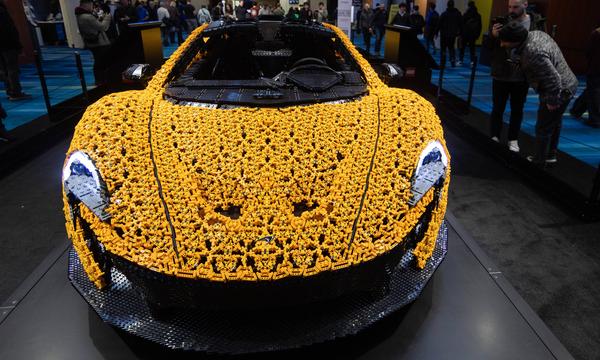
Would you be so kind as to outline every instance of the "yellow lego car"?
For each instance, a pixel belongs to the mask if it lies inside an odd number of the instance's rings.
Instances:
[[[450,170],[449,157],[438,116],[430,103],[412,91],[387,87],[339,29],[327,24],[264,20],[232,22],[218,21],[196,29],[151,79],[144,90],[112,93],[89,107],[77,127],[63,167],[64,208],[68,233],[85,273],[97,289],[109,289],[114,271],[124,275],[149,306],[156,309],[175,307],[219,308],[260,306],[267,296],[282,304],[300,304],[335,298],[355,291],[376,291],[384,287],[401,257],[409,253],[416,268],[423,268],[432,255],[445,212]],[[128,76],[146,77],[147,66],[133,69]]]

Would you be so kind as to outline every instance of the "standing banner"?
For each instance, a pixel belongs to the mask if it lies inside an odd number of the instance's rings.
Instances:
[[[337,25],[350,39],[351,35],[351,26],[352,4],[352,0],[338,0],[337,17]]]

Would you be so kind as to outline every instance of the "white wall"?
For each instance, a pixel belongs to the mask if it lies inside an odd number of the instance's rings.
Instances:
[[[79,34],[77,22],[76,17],[74,12],[75,8],[79,5],[79,0],[60,0],[60,5],[61,11],[63,18],[67,40],[69,47],[83,48],[84,46],[83,40]]]

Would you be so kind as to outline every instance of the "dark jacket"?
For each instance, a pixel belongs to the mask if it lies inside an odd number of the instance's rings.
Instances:
[[[387,21],[387,14],[386,10],[378,8],[374,11],[373,19],[372,23],[373,27],[383,28]]]
[[[367,11],[363,8],[360,14],[359,19],[359,28],[364,29],[372,28],[373,24],[374,14],[373,10],[370,7]]]
[[[414,13],[410,15],[410,23],[411,27],[415,30],[417,34],[422,34],[423,32],[423,28],[425,25],[425,21],[423,17],[423,16],[418,13]]]
[[[434,10],[432,11],[430,10],[427,14],[426,18],[425,31],[425,36],[432,38],[436,35],[439,30],[439,21],[440,17],[438,12]]]
[[[491,64],[491,74],[494,79],[502,81],[525,81],[525,77],[521,70],[512,63],[510,61],[510,55],[508,51],[500,46],[500,42],[498,38],[493,38],[490,30],[490,36],[486,45],[486,46],[492,49]],[[535,19],[534,15],[530,14],[530,19],[531,19],[529,31],[538,30],[543,30],[538,27],[543,23]]]
[[[578,82],[576,77],[569,67],[560,49],[554,40],[547,34],[541,31],[533,31],[528,34],[527,38],[520,47],[516,49],[513,56],[513,60],[519,65],[531,87],[539,94],[540,102],[554,105],[558,105],[567,101],[574,95],[577,89]]]
[[[114,20],[118,28],[121,35],[125,32],[129,31],[127,24],[132,23],[137,21],[137,12],[133,6],[124,6],[120,5],[115,9],[114,16]],[[126,16],[130,19],[125,20]]]
[[[410,27],[411,25],[410,17],[408,13],[404,13],[402,16],[399,12],[394,16],[394,20],[393,18],[392,23],[394,25],[398,25]]]
[[[19,34],[17,29],[5,5],[0,2],[0,50],[21,50],[22,46],[19,39]]]
[[[440,36],[445,37],[452,37],[459,36],[462,31],[462,16],[459,10],[455,8],[449,8],[444,11],[440,17]]]
[[[473,7],[468,9],[463,16],[462,21],[462,37],[466,40],[473,40],[478,38],[481,34],[482,28],[482,24],[481,15],[477,11],[477,9]]]
[[[449,8],[443,12],[440,18],[439,29],[441,37],[455,37],[461,35],[462,29],[462,16],[459,10],[455,8]]]
[[[586,56],[588,60],[588,71],[587,73],[588,77],[600,77],[600,28],[596,28],[592,33],[588,42],[588,48],[587,46]]]

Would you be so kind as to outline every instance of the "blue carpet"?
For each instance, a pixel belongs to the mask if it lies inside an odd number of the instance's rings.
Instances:
[[[41,49],[42,59],[42,66],[46,79],[51,105],[55,105],[83,93],[78,75],[74,53],[80,51],[87,86],[89,90],[94,87],[93,66],[93,59],[90,51],[74,49],[64,46],[46,46]],[[23,91],[31,95],[32,99],[14,102],[8,100],[6,96],[1,96],[0,100],[8,115],[4,122],[6,128],[10,130],[27,123],[47,113],[37,70],[34,64],[28,64],[20,67],[21,72],[20,77]],[[5,84],[0,81],[0,92],[5,95]]]
[[[595,167],[600,164],[600,130],[585,125],[579,120],[571,116],[567,111],[564,116],[559,149],[572,156]],[[492,105],[492,80],[489,67],[479,64],[476,71],[472,102],[472,106],[486,113],[491,115]],[[444,75],[443,84],[443,89],[464,100],[467,99],[471,70],[469,65],[470,59],[467,53],[465,59],[466,64],[454,68],[450,67],[448,62]],[[532,89],[530,89],[524,111],[524,116],[521,131],[534,136],[537,110],[539,104],[538,97]],[[353,43],[358,47],[364,48],[364,42],[362,36],[354,36]],[[585,78],[580,77],[577,96],[583,92],[585,85]],[[439,71],[433,70],[432,83],[437,85],[439,80]],[[507,124],[510,116],[510,106],[508,105],[503,118]],[[439,64],[440,61],[440,51],[434,57]],[[371,49],[374,49],[374,40],[372,40]]]

